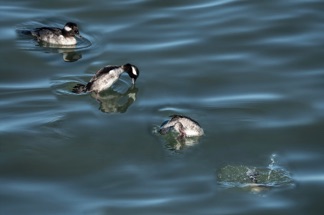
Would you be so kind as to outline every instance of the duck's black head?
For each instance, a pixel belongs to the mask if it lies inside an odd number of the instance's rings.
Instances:
[[[69,23],[66,23],[62,31],[64,32],[62,33],[66,36],[74,36],[72,37],[76,36],[81,37],[81,34],[80,36],[78,28],[77,24],[76,24],[72,22],[67,22]]]
[[[136,80],[139,76],[139,69],[135,66],[131,64],[128,63],[122,66],[122,67],[124,71],[128,73],[128,75],[132,78],[132,82],[134,85]]]

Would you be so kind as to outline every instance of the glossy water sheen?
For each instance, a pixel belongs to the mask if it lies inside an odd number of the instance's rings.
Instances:
[[[151,1],[138,0],[128,1],[5,1],[0,2],[0,43],[1,49],[0,100],[0,214],[76,214],[207,214],[323,214],[324,175],[323,170],[324,154],[324,60],[324,5],[322,1],[306,0],[241,1],[237,0],[167,1],[163,0]],[[276,154],[277,164],[291,176],[294,186],[280,186],[265,192],[255,194],[245,190],[229,189],[220,185],[217,176],[219,170],[227,165],[237,166],[266,167],[272,154]],[[17,29],[43,25],[63,26],[68,21],[76,22],[86,40],[71,50],[40,46],[30,38],[22,38],[16,33]],[[125,74],[113,88],[99,96],[91,94],[74,95],[70,92],[75,84],[87,82],[98,69],[108,64],[120,65],[128,62],[137,65],[141,72],[135,87],[131,88],[131,79]],[[172,114],[183,114],[198,120],[206,134],[194,143],[174,148],[177,139],[167,140],[153,131]]]

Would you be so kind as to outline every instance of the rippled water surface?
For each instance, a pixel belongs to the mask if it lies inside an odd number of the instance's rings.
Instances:
[[[324,189],[324,141],[324,36],[324,5],[322,1],[309,0],[283,1],[236,0],[170,1],[127,0],[123,1],[1,1],[0,40],[1,49],[0,98],[0,214],[166,214],[322,214],[324,207],[322,201]],[[276,166],[289,175],[289,186],[280,186],[260,192],[229,188],[220,184],[218,174],[225,166],[247,166],[253,168],[266,168],[275,154]],[[100,95],[86,94],[77,95],[70,92],[75,84],[87,82],[97,70],[106,65],[121,65],[130,62],[141,70],[134,88],[126,74],[110,89]],[[69,49],[42,46],[31,38],[20,35],[18,31],[46,25],[60,27],[69,21],[76,22],[85,39]],[[206,134],[193,144],[170,139],[158,134],[155,129],[172,114],[186,115],[198,121]]]

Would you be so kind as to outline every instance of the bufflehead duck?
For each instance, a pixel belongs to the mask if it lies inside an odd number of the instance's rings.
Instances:
[[[188,117],[181,115],[170,115],[171,119],[166,121],[160,126],[160,130],[158,131],[162,134],[165,134],[173,130],[180,134],[181,137],[187,137],[202,136],[204,133],[203,129],[200,127],[199,123]]]
[[[72,92],[76,93],[80,93],[91,92],[99,93],[111,87],[119,78],[122,73],[125,72],[132,78],[132,83],[134,86],[136,79],[137,79],[139,75],[139,71],[137,67],[131,64],[127,63],[127,64],[119,66],[114,65],[109,65],[99,70],[86,85],[81,84],[77,84],[72,90]]]
[[[79,32],[77,24],[68,21],[62,29],[51,27],[45,27],[37,28],[31,31],[31,35],[35,37],[38,41],[43,41],[51,44],[60,45],[76,45],[77,43],[76,36],[80,38],[82,37],[79,33]]]

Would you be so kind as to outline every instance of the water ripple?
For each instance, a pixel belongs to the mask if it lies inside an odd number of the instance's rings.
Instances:
[[[140,0],[91,2],[87,1],[28,1],[8,1],[0,6],[2,16],[0,40],[1,44],[0,113],[0,180],[1,210],[6,214],[163,214],[258,214],[265,209],[275,213],[297,214],[301,211],[317,212],[322,210],[322,200],[323,176],[322,171],[324,102],[323,97],[323,17],[322,2],[313,0],[281,1],[237,1],[233,0],[173,1],[148,1]],[[285,153],[287,168],[298,185],[292,189],[279,189],[264,195],[252,195],[236,190],[223,190],[217,184],[215,170],[227,164],[261,161],[272,151]],[[108,91],[103,98],[95,98],[88,94],[76,96],[69,92],[75,83],[88,81],[97,69],[108,64],[123,64],[127,62],[133,63],[141,69],[141,75],[136,83],[136,91],[131,91],[132,103],[127,110],[119,114],[106,114],[104,110],[114,110],[113,100],[119,96]],[[184,114],[198,120],[207,133],[200,143],[183,153],[170,153],[152,132],[153,125],[159,124],[165,117],[173,113]],[[81,32],[88,41],[80,41],[80,46],[68,53],[56,48],[42,47],[31,38],[22,38],[15,36],[15,28],[33,28],[42,25],[61,26],[68,21],[78,22]],[[123,75],[120,82],[114,86],[118,92],[130,86],[123,83]]]
[[[256,94],[248,94],[236,95],[226,96],[214,97],[206,98],[202,99],[203,102],[210,103],[216,103],[220,105],[226,104],[230,104],[244,102],[248,102],[269,101],[278,100],[283,98],[281,95],[268,93],[260,93]]]

